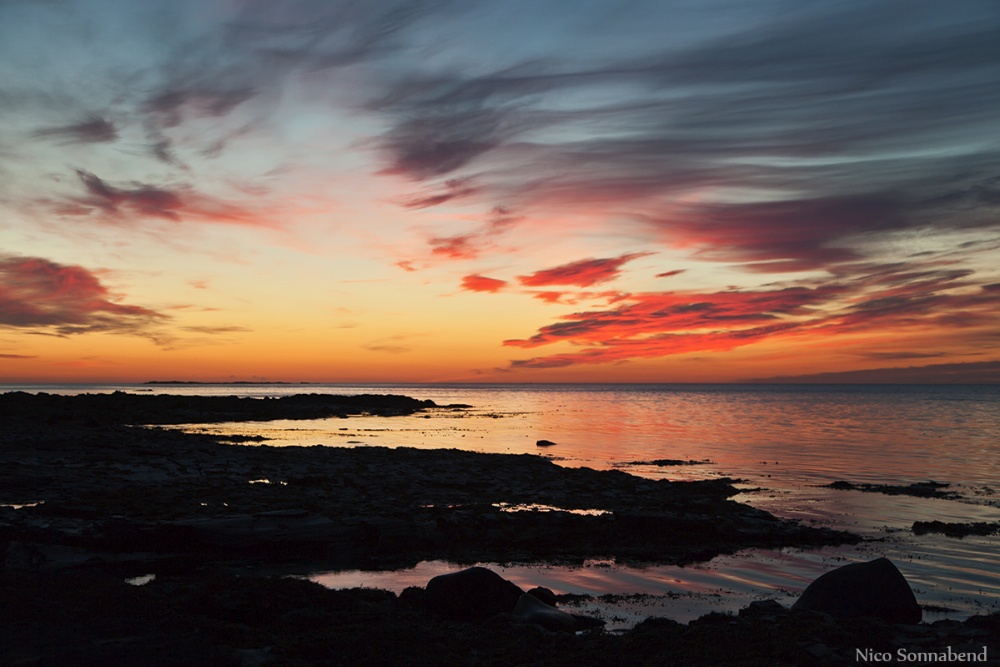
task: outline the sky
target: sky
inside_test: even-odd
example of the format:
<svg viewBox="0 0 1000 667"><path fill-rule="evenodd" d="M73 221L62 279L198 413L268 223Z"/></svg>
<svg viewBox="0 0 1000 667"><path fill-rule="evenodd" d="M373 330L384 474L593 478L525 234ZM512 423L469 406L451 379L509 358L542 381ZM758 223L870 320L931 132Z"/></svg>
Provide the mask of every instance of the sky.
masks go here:
<svg viewBox="0 0 1000 667"><path fill-rule="evenodd" d="M803 2L799 0L293 0L0 0L0 382L284 381L359 382L732 382L773 379L1000 383L1000 5L993 0Z"/></svg>

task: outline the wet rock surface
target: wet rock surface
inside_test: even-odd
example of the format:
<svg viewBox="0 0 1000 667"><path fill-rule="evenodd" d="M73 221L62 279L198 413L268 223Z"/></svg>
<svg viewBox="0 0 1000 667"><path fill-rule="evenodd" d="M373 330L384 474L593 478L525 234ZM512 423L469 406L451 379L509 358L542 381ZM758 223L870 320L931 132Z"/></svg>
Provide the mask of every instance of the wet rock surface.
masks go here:
<svg viewBox="0 0 1000 667"><path fill-rule="evenodd" d="M136 561L142 553L157 561L245 559L270 562L317 560L340 567L401 567L425 559L533 561L579 561L592 557L614 557L623 561L687 563L750 546L817 545L856 541L852 534L803 526L728 499L737 492L728 480L674 483L640 478L622 472L563 468L541 457L405 448L268 447L221 444L210 437L169 430L123 426L21 425L6 427L0 449L0 520L7 540L18 544L18 562L75 561L74 548L105 562ZM541 506L563 511L515 511L522 507Z"/></svg>

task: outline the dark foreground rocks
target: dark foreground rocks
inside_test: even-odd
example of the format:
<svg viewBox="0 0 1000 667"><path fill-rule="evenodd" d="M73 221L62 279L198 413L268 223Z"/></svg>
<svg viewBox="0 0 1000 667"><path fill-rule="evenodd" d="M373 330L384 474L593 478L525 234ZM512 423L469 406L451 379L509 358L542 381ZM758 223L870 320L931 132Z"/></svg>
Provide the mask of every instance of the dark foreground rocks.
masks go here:
<svg viewBox="0 0 1000 667"><path fill-rule="evenodd" d="M826 573L811 583L793 606L794 610L823 612L840 619L868 616L879 618L890 623L915 624L920 622L922 613L911 588L903 576L892 562L885 558L879 558L868 562L849 564Z"/></svg>
<svg viewBox="0 0 1000 667"><path fill-rule="evenodd" d="M437 557L459 561L573 561L602 556L637 562L688 563L748 547L837 544L858 540L851 534L800 525L728 499L737 492L728 479L677 483L639 478L622 472L561 467L540 457L404 448L267 447L220 444L209 437L162 429L67 425L7 427L0 441L0 551L9 568L52 569L91 560L122 570L175 571L193 562L244 560L251 563L322 562L324 567L401 567Z"/></svg>
<svg viewBox="0 0 1000 667"><path fill-rule="evenodd" d="M402 567L422 560L559 562L599 557L638 562L689 563L745 548L835 544L858 540L850 534L800 525L729 500L737 491L728 480L675 483L638 478L623 472L563 468L537 456L488 455L456 450L238 446L176 431L126 426L138 416L69 402L52 414L35 408L3 413L0 445L0 665L508 665L817 664L815 658L838 659L851 641L890 647L899 633L883 621L855 628L814 612L732 617L714 615L685 626L666 620L650 621L619 637L596 629L579 634L559 629L566 618L520 596L513 608L474 622L462 622L427 607L420 598L370 590L331 591L302 580L254 576L263 566ZM220 418L230 408L186 400L174 413L162 404L139 421L182 422L210 412ZM145 586L127 585L126 576L155 574ZM380 409L370 401L351 415ZM978 625L958 628L975 640ZM273 413L265 409L250 413L262 419Z"/></svg>
<svg viewBox="0 0 1000 667"><path fill-rule="evenodd" d="M329 590L305 580L221 575L163 576L137 588L97 571L0 575L0 664L16 666L114 665L118 667L280 666L455 665L507 667L511 665L636 667L672 665L781 666L865 664L857 656L859 650L895 656L950 650L986 655L994 666L1000 653L1000 615L974 617L965 622L939 621L932 624L894 625L875 618L836 620L823 613L787 610L777 603L756 603L734 615L713 613L685 625L663 618L653 618L620 635L596 630L578 633L551 631L503 612L480 622L461 622L442 617L389 592L371 589ZM936 664L909 660L892 664Z"/></svg>

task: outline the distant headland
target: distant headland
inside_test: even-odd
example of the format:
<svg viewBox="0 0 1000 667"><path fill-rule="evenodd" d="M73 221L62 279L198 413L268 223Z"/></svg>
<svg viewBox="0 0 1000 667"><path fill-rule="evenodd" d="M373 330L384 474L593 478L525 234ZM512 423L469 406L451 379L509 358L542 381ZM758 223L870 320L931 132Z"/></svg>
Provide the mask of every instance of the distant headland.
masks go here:
<svg viewBox="0 0 1000 667"><path fill-rule="evenodd" d="M216 382L202 381L164 380L153 380L142 383L145 385L308 385L313 383L304 381L298 382L270 381L218 381Z"/></svg>

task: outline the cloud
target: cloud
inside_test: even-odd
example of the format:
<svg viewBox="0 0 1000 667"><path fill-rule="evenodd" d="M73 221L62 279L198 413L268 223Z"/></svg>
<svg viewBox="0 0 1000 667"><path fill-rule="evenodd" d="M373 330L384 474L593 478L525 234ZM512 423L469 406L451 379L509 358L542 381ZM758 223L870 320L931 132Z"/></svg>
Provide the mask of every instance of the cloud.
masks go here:
<svg viewBox="0 0 1000 667"><path fill-rule="evenodd" d="M34 257L0 256L0 326L32 330L64 336L92 332L107 332L151 336L152 327L170 320L168 316L147 308L118 302L93 272L79 266L59 264L45 259Z"/></svg>
<svg viewBox="0 0 1000 667"><path fill-rule="evenodd" d="M702 259L743 263L746 269L758 272L799 271L829 267L834 264L861 259L861 252L850 248L836 245L838 241L855 234L890 231L905 227L905 218L899 206L884 199L857 197L739 204L714 204L695 206L687 214L676 214L650 223L660 227L666 235L680 245L695 248L695 256Z"/></svg>
<svg viewBox="0 0 1000 667"><path fill-rule="evenodd" d="M692 252L698 259L739 264L753 273L818 270L872 256L874 241L898 231L997 228L997 217L983 208L996 205L1000 152L978 139L1000 131L994 109L1000 101L1000 52L992 46L1000 36L998 11L982 3L964 3L963 17L892 3L853 3L748 21L743 26L591 58L578 55L596 49L551 51L549 59L463 69L413 67L384 84L387 90L369 106L390 125L380 138L387 170L427 184L431 193L412 200L420 207L450 200L451 190L436 188L443 176L454 182L475 176L476 188L462 197L505 202L518 209L583 209L645 224L655 239ZM441 239L441 253L470 256L460 239ZM884 25L897 26L887 40Z"/></svg>
<svg viewBox="0 0 1000 667"><path fill-rule="evenodd" d="M681 274L685 272L685 269L677 269L656 274L655 277L658 278L664 278L673 277Z"/></svg>
<svg viewBox="0 0 1000 667"><path fill-rule="evenodd" d="M156 218L174 221L196 221L266 227L275 225L270 221L243 208L197 192L189 187L168 189L134 181L127 187L113 185L90 172L77 169L77 175L84 188L86 194L61 204L58 210L65 215L88 215L97 212L114 219L127 220L138 218Z"/></svg>
<svg viewBox="0 0 1000 667"><path fill-rule="evenodd" d="M543 326L530 338L504 340L504 346L531 349L562 342L580 346L583 350L512 361L510 368L550 368L581 364L597 364L696 352L729 350L763 341L794 337L799 340L830 340L848 334L878 334L893 330L901 340L906 335L953 332L963 335L971 346L978 339L982 345L1000 323L1000 293L990 285L979 287L969 270L947 269L908 264L852 266L834 279L804 280L784 287L751 290L650 292L621 295L610 309L582 311L565 315L560 321Z"/></svg>
<svg viewBox="0 0 1000 667"><path fill-rule="evenodd" d="M484 292L494 293L506 287L508 281L477 275L468 275L462 278L462 289L469 291Z"/></svg>
<svg viewBox="0 0 1000 667"><path fill-rule="evenodd" d="M141 110L156 117L158 128L168 128L181 125L185 112L198 116L216 117L227 115L241 104L254 96L255 92L251 87L222 88L218 89L206 88L178 87L159 92L145 102Z"/></svg>
<svg viewBox="0 0 1000 667"><path fill-rule="evenodd" d="M412 209L421 209L440 205L448 202L466 199L475 195L480 191L475 185L472 176L458 179L450 179L444 182L444 188L436 192L408 197L401 202L404 207Z"/></svg>
<svg viewBox="0 0 1000 667"><path fill-rule="evenodd" d="M87 198L78 202L111 213L120 213L124 209L143 215L177 220L179 210L183 208L182 198L176 193L147 185L139 184L132 188L118 188L110 185L95 175L78 169L77 173L88 194Z"/></svg>
<svg viewBox="0 0 1000 667"><path fill-rule="evenodd" d="M517 277L520 283L526 286L537 287L553 285L573 285L581 287L587 287L612 280L619 276L621 268L624 264L637 258L647 256L654 253L629 253L618 257L580 260L548 269L540 270L529 275Z"/></svg>
<svg viewBox="0 0 1000 667"><path fill-rule="evenodd" d="M432 237L429 241L432 255L445 257L451 259L474 259L485 251L494 247L494 239L506 232L523 219L502 206L496 206L491 211L485 222L476 229L465 234L441 237Z"/></svg>
<svg viewBox="0 0 1000 667"><path fill-rule="evenodd" d="M36 355L24 355L18 354L0 353L0 359L19 360L30 359L37 358Z"/></svg>
<svg viewBox="0 0 1000 667"><path fill-rule="evenodd" d="M181 327L181 330L195 333L210 334L233 333L245 333L253 330L247 327L234 325L193 325L189 326Z"/></svg>
<svg viewBox="0 0 1000 667"><path fill-rule="evenodd" d="M791 376L778 376L752 379L747 382L774 383L812 383L835 384L843 383L934 384L1000 384L1000 361L994 361L954 363L919 366L881 368Z"/></svg>
<svg viewBox="0 0 1000 667"><path fill-rule="evenodd" d="M51 137L63 140L68 143L108 143L116 141L118 137L118 131L114 124L103 117L94 115L76 123L39 130L33 134L37 137Z"/></svg>
<svg viewBox="0 0 1000 667"><path fill-rule="evenodd" d="M377 352L381 352L393 354L399 354L411 352L411 348L403 346L387 344L369 344L362 347L368 351Z"/></svg>

